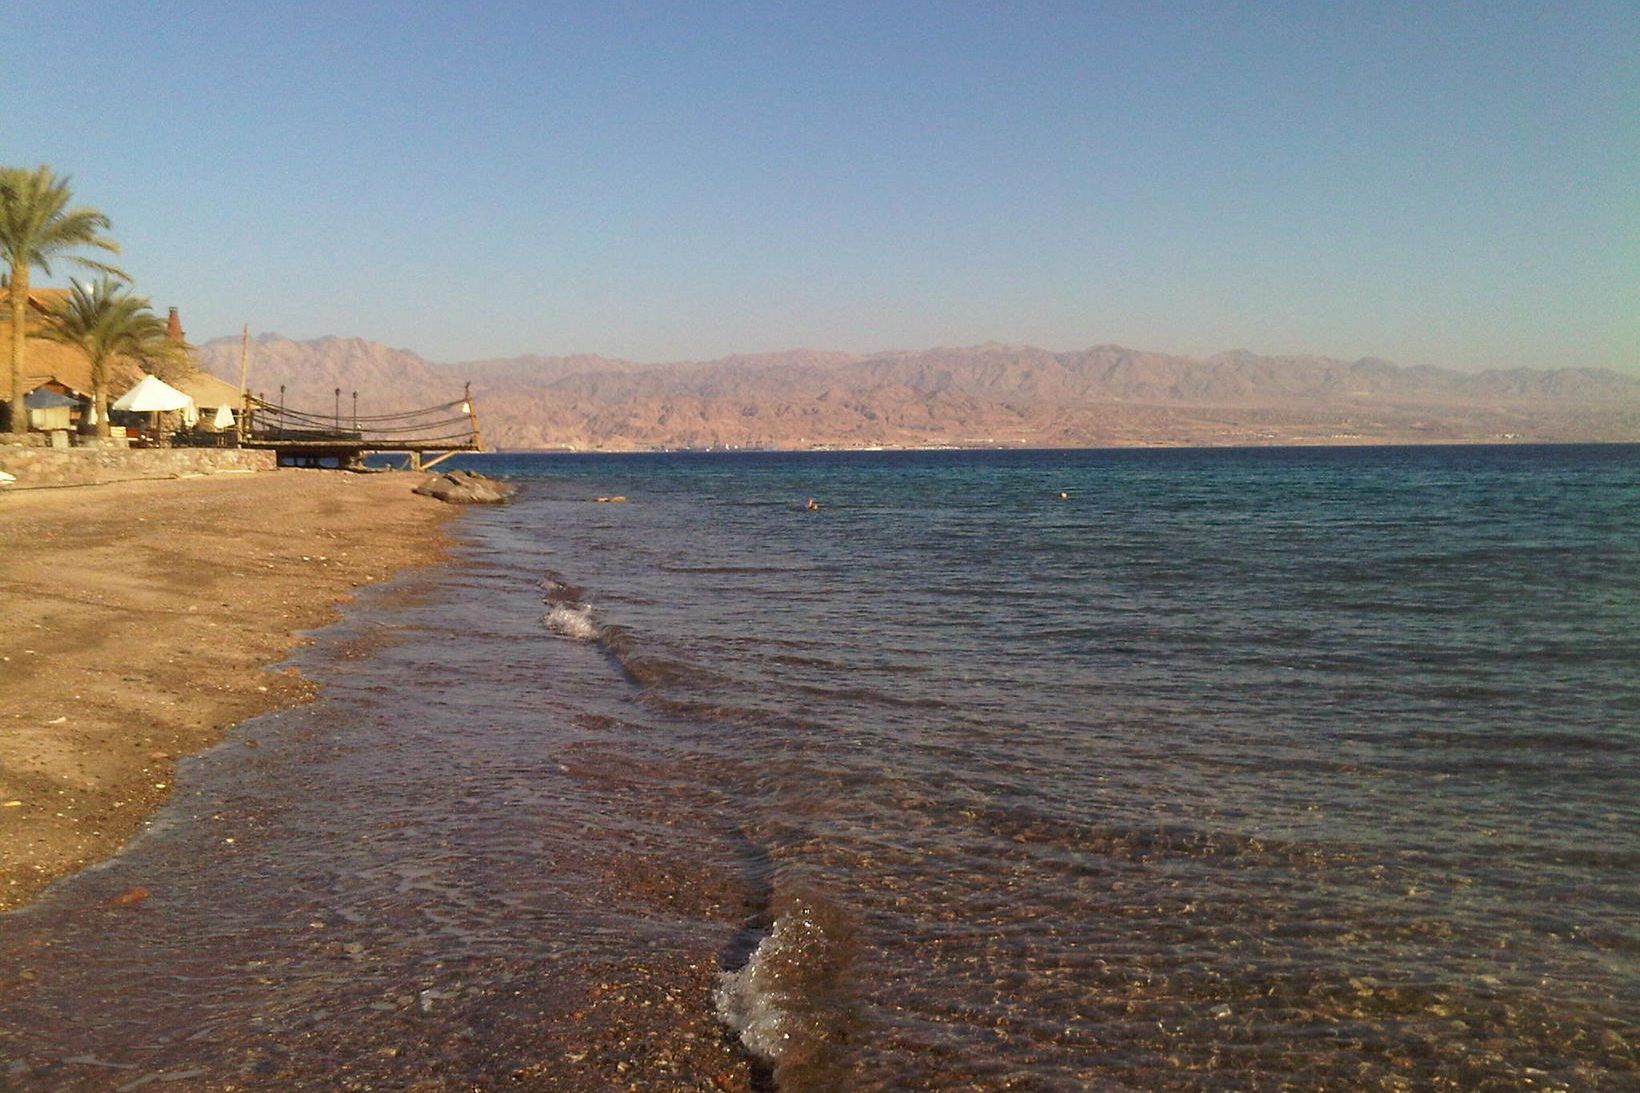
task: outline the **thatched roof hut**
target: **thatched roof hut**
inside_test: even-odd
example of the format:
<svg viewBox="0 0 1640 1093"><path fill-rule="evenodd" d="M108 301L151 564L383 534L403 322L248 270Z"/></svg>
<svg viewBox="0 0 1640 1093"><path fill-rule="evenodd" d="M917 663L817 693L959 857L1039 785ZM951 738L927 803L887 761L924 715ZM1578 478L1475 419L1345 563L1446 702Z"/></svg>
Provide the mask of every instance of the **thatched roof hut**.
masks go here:
<svg viewBox="0 0 1640 1093"><path fill-rule="evenodd" d="M173 381L171 385L191 396L201 412L226 406L237 413L241 405L240 388L205 371L199 371Z"/></svg>
<svg viewBox="0 0 1640 1093"><path fill-rule="evenodd" d="M58 387L87 397L92 389L90 363L82 353L73 347L31 336L27 342L24 370L24 394L53 381ZM9 362L9 349L13 318L0 313L0 403L9 401L11 380ZM110 366L109 386L112 392L121 391L138 381L144 373L134 362L118 361ZM60 304L70 295L69 290L58 288L33 288L29 295L30 311L36 313ZM31 327L35 324L31 314Z"/></svg>

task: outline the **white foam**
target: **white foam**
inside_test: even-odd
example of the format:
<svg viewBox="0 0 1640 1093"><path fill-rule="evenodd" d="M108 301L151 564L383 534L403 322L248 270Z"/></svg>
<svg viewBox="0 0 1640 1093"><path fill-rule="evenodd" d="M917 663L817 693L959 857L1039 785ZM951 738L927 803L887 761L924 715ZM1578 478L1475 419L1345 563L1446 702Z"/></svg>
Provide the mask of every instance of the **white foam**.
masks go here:
<svg viewBox="0 0 1640 1093"><path fill-rule="evenodd" d="M782 924L778 922L773 931L763 939L744 967L737 971L722 971L713 994L716 1011L721 1020L737 1033L748 1049L770 1061L778 1061L790 1041L792 1016L781 1004L785 997L772 970L772 951L780 943Z"/></svg>
<svg viewBox="0 0 1640 1093"><path fill-rule="evenodd" d="M596 641L600 634L600 627L593 619L591 606L577 604L554 604L543 620L548 628L564 636L580 641Z"/></svg>
<svg viewBox="0 0 1640 1093"><path fill-rule="evenodd" d="M830 961L831 941L812 904L799 898L778 919L740 970L720 972L713 996L718 1017L735 1032L749 1050L776 1064L797 1044L814 1038L816 1031L808 1026L815 1020L804 993L814 985L808 981Z"/></svg>

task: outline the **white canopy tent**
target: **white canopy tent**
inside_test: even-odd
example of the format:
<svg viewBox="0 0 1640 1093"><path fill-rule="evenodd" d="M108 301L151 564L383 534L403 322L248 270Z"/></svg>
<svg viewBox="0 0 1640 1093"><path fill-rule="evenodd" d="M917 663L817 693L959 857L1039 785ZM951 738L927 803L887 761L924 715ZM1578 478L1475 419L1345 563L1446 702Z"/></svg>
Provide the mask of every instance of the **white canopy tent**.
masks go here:
<svg viewBox="0 0 1640 1093"><path fill-rule="evenodd" d="M183 410L194 404L191 397L152 375L147 375L113 403L111 409L124 412L163 412Z"/></svg>
<svg viewBox="0 0 1640 1093"><path fill-rule="evenodd" d="M148 413L150 417L150 428L157 436L160 426L159 413L180 411L184 425L191 427L197 423L199 415L198 408L192 396L173 387L153 375L147 375L111 405L111 410L134 413Z"/></svg>

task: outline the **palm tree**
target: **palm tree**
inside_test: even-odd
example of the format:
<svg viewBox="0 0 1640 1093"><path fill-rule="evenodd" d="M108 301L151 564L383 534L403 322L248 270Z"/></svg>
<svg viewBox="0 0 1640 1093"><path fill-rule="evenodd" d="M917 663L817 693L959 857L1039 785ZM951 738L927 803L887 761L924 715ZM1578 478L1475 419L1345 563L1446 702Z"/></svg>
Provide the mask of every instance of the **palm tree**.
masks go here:
<svg viewBox="0 0 1640 1093"><path fill-rule="evenodd" d="M89 360L98 436L108 437L108 369L116 359L125 358L146 366L172 361L187 350L168 337L167 324L152 311L147 298L133 295L129 288L106 276L90 286L76 282L68 299L43 313L42 337L77 348Z"/></svg>
<svg viewBox="0 0 1640 1093"><path fill-rule="evenodd" d="M117 254L118 244L100 233L109 227L109 219L95 208L69 207L71 196L67 177L58 178L49 166L42 165L35 169L0 167L0 257L9 269L8 291L12 333L10 349L10 407L8 431L21 434L28 430L23 388L30 270L36 266L49 276L51 261L62 256L84 267L124 278L124 274L112 266L71 253L78 248L93 247Z"/></svg>

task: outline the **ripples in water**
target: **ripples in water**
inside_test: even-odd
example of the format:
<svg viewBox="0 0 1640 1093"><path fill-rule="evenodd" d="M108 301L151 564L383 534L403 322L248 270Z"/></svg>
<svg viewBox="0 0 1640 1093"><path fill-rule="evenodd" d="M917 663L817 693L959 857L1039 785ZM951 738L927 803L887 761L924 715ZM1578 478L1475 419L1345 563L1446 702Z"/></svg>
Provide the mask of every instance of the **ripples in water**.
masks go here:
<svg viewBox="0 0 1640 1093"><path fill-rule="evenodd" d="M472 518L466 567L427 577L422 594L354 616L372 655L313 664L331 684L322 703L248 727L263 747L229 746L193 765L163 830L8 922L0 955L36 973L23 993L0 995L3 1052L70 1089L71 1054L184 1068L266 1089L334 1073L362 1088L411 1077L425 1088L709 1084L726 1051L758 1057L780 1088L1623 1088L1635 1081L1640 982L1636 769L1640 707L1640 453L1628 448L1288 453L1017 453L787 457L495 457L485 466L532 480L519 504ZM128 881L156 891L142 915L122 917L99 901ZM640 1040L641 1058L618 1059L608 1044ZM631 504L589 507L580 498L618 493Z"/></svg>

